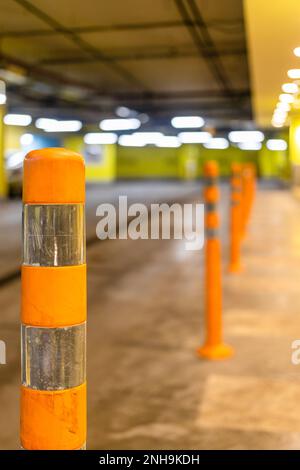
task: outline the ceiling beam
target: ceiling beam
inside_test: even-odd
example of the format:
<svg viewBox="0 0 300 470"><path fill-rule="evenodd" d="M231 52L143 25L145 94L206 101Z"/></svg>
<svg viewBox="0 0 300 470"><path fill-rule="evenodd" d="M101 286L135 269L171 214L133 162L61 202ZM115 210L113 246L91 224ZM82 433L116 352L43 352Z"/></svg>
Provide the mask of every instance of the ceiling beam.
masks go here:
<svg viewBox="0 0 300 470"><path fill-rule="evenodd" d="M189 32L194 43L198 50L200 56L205 59L216 81L225 92L234 99L234 91L221 63L219 60L219 55L212 40L206 24L194 0L174 0L183 22ZM206 47L210 47L215 50L215 56L211 57L205 56L204 51Z"/></svg>
<svg viewBox="0 0 300 470"><path fill-rule="evenodd" d="M101 25L91 25L79 27L68 28L68 31L76 34L99 33L125 31L140 31L156 29L173 28L182 28L186 26L179 19L174 21L164 21L123 24ZM53 36L62 34L64 31L49 29L34 29L32 30L20 30L4 31L0 32L0 38L34 37L45 36ZM208 22L207 26L212 29L222 30L224 32L239 28L243 33L243 19L239 20L213 20ZM189 23L192 25L198 22L194 21Z"/></svg>
<svg viewBox="0 0 300 470"><path fill-rule="evenodd" d="M155 51L155 50L132 50L122 52L118 51L114 52L112 49L110 52L110 57L118 61L123 61L132 60L136 61L141 60L179 59L183 58L196 57L199 55L198 51L190 48L182 48L178 47L169 47L164 50L163 49ZM79 56L66 56L66 57L43 59L39 60L36 64L43 65L60 65L71 64L92 63L97 61L97 59ZM220 46L217 53L215 49L207 48L203 53L204 57L235 56L246 56L247 52L247 48L242 46L236 47L232 47Z"/></svg>

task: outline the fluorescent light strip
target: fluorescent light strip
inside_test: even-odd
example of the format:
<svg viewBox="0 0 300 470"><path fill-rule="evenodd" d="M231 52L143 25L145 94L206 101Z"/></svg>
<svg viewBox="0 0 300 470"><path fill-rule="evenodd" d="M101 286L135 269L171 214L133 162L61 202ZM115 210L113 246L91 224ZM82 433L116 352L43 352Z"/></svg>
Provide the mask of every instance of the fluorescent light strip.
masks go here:
<svg viewBox="0 0 300 470"><path fill-rule="evenodd" d="M204 132L182 132L178 134L178 139L179 137L180 142L185 144L192 143L199 144L208 142L211 138L212 137L210 133L206 132L202 131Z"/></svg>
<svg viewBox="0 0 300 470"><path fill-rule="evenodd" d="M105 119L100 122L99 125L100 128L105 131L131 130L138 129L141 125L141 123L139 119L135 118L132 118L128 119Z"/></svg>
<svg viewBox="0 0 300 470"><path fill-rule="evenodd" d="M294 100L294 96L290 94L286 93L283 93L279 95L279 101L285 103L289 103L289 104L293 102Z"/></svg>
<svg viewBox="0 0 300 470"><path fill-rule="evenodd" d="M160 147L171 148L176 148L180 147L181 144L179 140L176 136L163 136L157 141L156 146Z"/></svg>
<svg viewBox="0 0 300 470"><path fill-rule="evenodd" d="M287 148L287 143L285 140L281 139L268 139L266 143L267 148L272 151L285 151Z"/></svg>
<svg viewBox="0 0 300 470"><path fill-rule="evenodd" d="M260 131L230 131L228 135L230 141L234 143L247 142L262 142L264 139L264 134Z"/></svg>
<svg viewBox="0 0 300 470"><path fill-rule="evenodd" d="M32 122L32 118L30 115L22 114L8 114L4 116L4 123L7 125L20 126L24 126L24 127L28 126Z"/></svg>
<svg viewBox="0 0 300 470"><path fill-rule="evenodd" d="M204 143L204 147L208 149L225 149L229 147L229 143L227 139L223 138L212 138L206 143Z"/></svg>
<svg viewBox="0 0 300 470"><path fill-rule="evenodd" d="M203 126L205 122L203 118L199 116L180 116L172 118L171 123L174 128L199 128Z"/></svg>
<svg viewBox="0 0 300 470"><path fill-rule="evenodd" d="M86 133L83 139L85 143L90 145L105 144L112 144L116 143L118 138L116 133Z"/></svg>
<svg viewBox="0 0 300 470"><path fill-rule="evenodd" d="M286 83L282 85L282 91L285 93L289 93L293 94L298 92L298 85L295 83Z"/></svg>
<svg viewBox="0 0 300 470"><path fill-rule="evenodd" d="M289 78L294 79L299 79L300 77L300 69L292 69L288 70L287 74Z"/></svg>
<svg viewBox="0 0 300 470"><path fill-rule="evenodd" d="M253 151L260 150L262 146L263 145L259 142L240 142L238 145L238 147L242 150Z"/></svg>

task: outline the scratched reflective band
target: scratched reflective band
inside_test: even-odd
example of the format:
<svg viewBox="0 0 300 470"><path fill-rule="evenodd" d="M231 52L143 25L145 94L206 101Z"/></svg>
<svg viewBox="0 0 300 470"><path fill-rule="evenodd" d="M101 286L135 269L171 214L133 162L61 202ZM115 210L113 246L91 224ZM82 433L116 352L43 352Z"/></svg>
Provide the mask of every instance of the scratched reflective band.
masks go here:
<svg viewBox="0 0 300 470"><path fill-rule="evenodd" d="M211 212L215 212L217 208L217 204L216 203L208 202L209 203L205 203L205 211L209 213Z"/></svg>
<svg viewBox="0 0 300 470"><path fill-rule="evenodd" d="M22 325L22 384L33 389L46 390L59 390L80 385L85 381L85 371L86 353L85 349L86 333L86 324L84 324L61 328L42 328Z"/></svg>
<svg viewBox="0 0 300 470"><path fill-rule="evenodd" d="M25 204L23 211L23 263L27 265L36 266L61 266L76 265L85 263L85 235L84 204L68 204L58 205L52 204L48 205L44 204Z"/></svg>
<svg viewBox="0 0 300 470"><path fill-rule="evenodd" d="M219 229L215 228L206 228L205 231L205 235L207 239L211 239L218 238L219 236Z"/></svg>

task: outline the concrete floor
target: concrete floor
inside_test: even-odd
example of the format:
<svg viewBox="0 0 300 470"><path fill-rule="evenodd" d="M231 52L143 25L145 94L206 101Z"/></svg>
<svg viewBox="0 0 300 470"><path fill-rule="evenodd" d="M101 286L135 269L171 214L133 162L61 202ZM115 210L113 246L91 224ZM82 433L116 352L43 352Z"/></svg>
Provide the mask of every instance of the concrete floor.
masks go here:
<svg viewBox="0 0 300 470"><path fill-rule="evenodd" d="M300 367L291 363L291 342L300 337L300 297L299 293L300 265L300 205L286 190L258 191L247 237L243 246L244 273L236 276L226 274L228 197L225 190L222 205L224 278L224 316L226 341L235 348L236 354L232 359L220 362L211 362L198 359L195 353L203 338L203 253L185 251L183 241L107 241L92 244L88 250L89 280L88 376L89 392L89 419L88 448L93 449L184 449L300 449ZM0 449L18 448L18 416L19 354L18 299L19 281L15 280L0 290L0 339L6 340L8 350L7 365L0 367ZM189 194L178 192L179 199Z"/></svg>

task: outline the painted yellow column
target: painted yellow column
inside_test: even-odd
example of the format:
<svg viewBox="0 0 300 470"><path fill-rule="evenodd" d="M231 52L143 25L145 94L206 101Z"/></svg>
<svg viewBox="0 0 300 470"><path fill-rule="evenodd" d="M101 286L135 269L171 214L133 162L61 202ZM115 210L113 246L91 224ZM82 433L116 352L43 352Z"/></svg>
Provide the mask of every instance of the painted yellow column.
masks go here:
<svg viewBox="0 0 300 470"><path fill-rule="evenodd" d="M86 145L83 140L83 136L69 136L64 139L64 147L75 152L77 152L83 155L85 160L86 176L86 181L95 183L98 182L110 182L115 180L117 175L117 144L93 145Z"/></svg>
<svg viewBox="0 0 300 470"><path fill-rule="evenodd" d="M300 194L300 113L295 113L294 111L291 116L289 135L289 154L291 166L292 185L295 191Z"/></svg>
<svg viewBox="0 0 300 470"><path fill-rule="evenodd" d="M87 182L110 182L116 180L116 151L117 147L116 144L108 144L106 145L98 145L93 146L97 151L95 157L95 161L93 161L93 156L88 159L85 153L86 161L86 178Z"/></svg>
<svg viewBox="0 0 300 470"><path fill-rule="evenodd" d="M5 127L3 121L4 116L5 112L5 107L4 105L0 105L0 198L5 198L7 195L8 191L8 187L6 173L5 165L4 150L5 150L4 143L4 137Z"/></svg>
<svg viewBox="0 0 300 470"><path fill-rule="evenodd" d="M198 175L198 164L199 146L194 144L185 144L180 147L179 152L179 178L187 180L191 180L195 179Z"/></svg>

